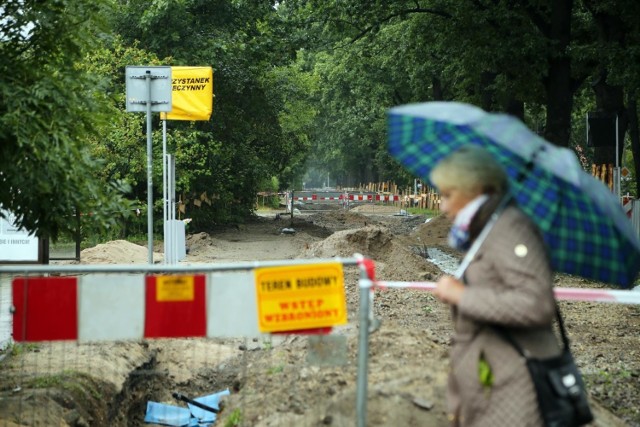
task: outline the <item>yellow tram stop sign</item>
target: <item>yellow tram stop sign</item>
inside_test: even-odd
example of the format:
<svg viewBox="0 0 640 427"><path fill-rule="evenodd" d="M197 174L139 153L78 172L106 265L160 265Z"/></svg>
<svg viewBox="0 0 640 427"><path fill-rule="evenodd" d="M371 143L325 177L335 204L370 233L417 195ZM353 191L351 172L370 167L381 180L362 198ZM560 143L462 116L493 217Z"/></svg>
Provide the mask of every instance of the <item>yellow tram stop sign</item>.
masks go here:
<svg viewBox="0 0 640 427"><path fill-rule="evenodd" d="M342 263L322 263L303 265L259 268L255 270L255 282L258 306L258 315L259 331L264 332L282 332L329 327L347 323L347 312Z"/></svg>

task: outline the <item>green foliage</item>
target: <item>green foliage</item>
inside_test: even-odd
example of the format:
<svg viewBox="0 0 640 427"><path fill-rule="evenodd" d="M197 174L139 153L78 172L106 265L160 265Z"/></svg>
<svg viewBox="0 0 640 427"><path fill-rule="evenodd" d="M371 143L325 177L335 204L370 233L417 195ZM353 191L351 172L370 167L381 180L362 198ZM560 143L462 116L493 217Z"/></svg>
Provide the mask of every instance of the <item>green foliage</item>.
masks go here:
<svg viewBox="0 0 640 427"><path fill-rule="evenodd" d="M386 153L386 111L394 105L433 100L453 100L473 103L490 110L524 111L526 123L541 134L561 135L556 142L576 149L586 168L592 155L584 143L584 115L596 107L590 83L596 76L622 88L633 100L640 88L640 78L635 70L640 54L639 2L635 1L582 1L462 2L447 0L424 2L348 0L298 0L253 2L242 0L63 0L44 2L29 0L4 4L0 24L2 61L0 83L0 205L17 213L20 225L52 237L71 231L75 224L68 220L77 208L83 213L82 233L95 237L124 236L144 230L147 186L145 114L126 113L124 70L127 65L211 65L214 71L214 110L210 122L168 121L166 137L167 149L176 158L177 198L185 203L185 216L193 218L192 231L200 231L225 222L243 222L254 213L256 192L325 185L326 181L346 186L373 181L391 180L408 186L414 178ZM163 170L161 161L163 133L157 116L153 116L153 148L154 218L160 218ZM551 19L562 6L570 7L571 33L554 34ZM549 83L563 76L563 93L549 93ZM551 64L568 65L569 75L561 75ZM131 215L137 207L144 211L141 217ZM573 132L566 128L571 113ZM155 229L159 234L162 221L157 219ZM628 168L633 159L624 157Z"/></svg>
<svg viewBox="0 0 640 427"><path fill-rule="evenodd" d="M225 427L233 427L238 426L241 424L242 420L242 414L240 409L236 407L229 415L225 420Z"/></svg>
<svg viewBox="0 0 640 427"><path fill-rule="evenodd" d="M150 7L146 2L136 0L119 2L118 10L112 17L112 23L121 37L123 46L134 47L157 57L168 57L163 61L169 65L212 65L214 70L214 111L210 122L167 122L167 151L175 154L178 198L185 203L185 215L193 219L194 230L206 229L218 223L241 222L253 214L256 194L272 177L276 177L280 186L286 186L300 169L309 149L308 137L304 129L313 113L298 95L310 88L310 83L285 64L295 53L279 20L276 7L269 2L206 1L192 0L154 2ZM141 200L145 190L136 184L147 182L129 174L135 199ZM154 162L154 182L161 182L161 166ZM199 205L192 203L206 193L210 201ZM114 171L132 170L119 165L117 159L112 162ZM156 145L153 156L158 159L161 153ZM119 144L125 135L112 139ZM114 152L121 151L122 145L116 145Z"/></svg>
<svg viewBox="0 0 640 427"><path fill-rule="evenodd" d="M0 193L0 207L12 211L16 216L18 224L40 236L55 238L62 232L71 231L75 224L70 220L77 208L86 215L86 222L102 229L114 226L113 213L126 213L126 205L119 195L128 188L119 181L100 181L95 173L104 167L101 162L90 156L88 139L97 133L101 123L108 118L100 95L104 90L101 81L94 76L84 72L77 66L104 28L102 19L107 1L84 0L45 2L26 0L5 4L2 9L0 54L4 60L0 62L0 180L3 189Z"/></svg>
<svg viewBox="0 0 640 427"><path fill-rule="evenodd" d="M424 215L429 217L433 217L438 215L441 213L440 212L436 210L420 208L416 207L408 207L406 209L409 214L416 215Z"/></svg>
<svg viewBox="0 0 640 427"><path fill-rule="evenodd" d="M272 375L283 372L284 369L284 365L278 365L276 366L271 367L267 370L267 374L269 375Z"/></svg>
<svg viewBox="0 0 640 427"><path fill-rule="evenodd" d="M25 344L17 343L11 343L6 349L7 354L13 357L18 357L25 353L32 352L36 352L40 350L40 346L35 343L23 343Z"/></svg>
<svg viewBox="0 0 640 427"><path fill-rule="evenodd" d="M590 79L605 76L610 85L623 85L630 94L638 93L638 74L635 70L640 50L631 47L640 35L637 17L640 4L632 0L597 2L539 1L509 2L461 2L446 0L410 3L399 1L382 2L322 0L288 0L284 9L289 23L306 35L309 68L320 80L315 128L312 164L315 170L330 172L341 184L393 178L398 183L410 178L386 155L385 112L392 105L433 100L453 100L473 103L489 110L525 112L525 119L537 131L561 145L582 148L584 115L573 110L572 130L567 129L575 94L586 88L589 101L578 108L596 109ZM568 19L562 20L562 10L569 10ZM588 152L579 153L588 161Z"/></svg>

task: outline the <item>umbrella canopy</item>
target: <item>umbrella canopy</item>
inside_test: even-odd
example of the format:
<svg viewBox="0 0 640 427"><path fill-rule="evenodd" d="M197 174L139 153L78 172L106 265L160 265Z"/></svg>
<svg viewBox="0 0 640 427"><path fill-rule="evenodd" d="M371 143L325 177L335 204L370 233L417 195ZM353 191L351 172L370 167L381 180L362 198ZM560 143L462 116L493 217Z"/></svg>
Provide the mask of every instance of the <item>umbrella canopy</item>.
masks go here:
<svg viewBox="0 0 640 427"><path fill-rule="evenodd" d="M427 179L431 170L440 160L466 144L480 145L492 154L504 167L509 177L511 194L522 209L539 227L549 248L554 270L604 282L617 284L625 288L630 287L640 271L640 239L622 210L620 202L604 184L583 171L574 153L568 149L552 145L531 131L517 118L503 114L492 114L470 105L453 102L429 102L401 106L390 109L388 115L390 154L418 176Z"/></svg>

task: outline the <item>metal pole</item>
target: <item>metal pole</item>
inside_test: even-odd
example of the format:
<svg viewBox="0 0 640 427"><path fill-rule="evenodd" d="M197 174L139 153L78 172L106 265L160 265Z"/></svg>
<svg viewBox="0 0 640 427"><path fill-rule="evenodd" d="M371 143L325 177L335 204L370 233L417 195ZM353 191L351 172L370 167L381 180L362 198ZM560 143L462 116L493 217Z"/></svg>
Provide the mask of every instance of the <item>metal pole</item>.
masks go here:
<svg viewBox="0 0 640 427"><path fill-rule="evenodd" d="M371 289L369 280L364 269L361 269L360 275L362 280L367 281L364 283L369 283L369 286L360 285L359 308L359 341L358 360L357 383L356 405L357 427L366 427L367 412L368 376L369 329L370 325L370 295Z"/></svg>
<svg viewBox="0 0 640 427"><path fill-rule="evenodd" d="M616 115L616 125L615 129L616 135L616 177L615 175L616 183L616 194L620 203L621 195L621 182L620 178L619 157L619 130L618 115Z"/></svg>
<svg viewBox="0 0 640 427"><path fill-rule="evenodd" d="M81 231L81 216L80 211L77 206L75 212L76 217L76 221L75 242L75 257L76 261L80 261L81 253L81 240L82 236Z"/></svg>
<svg viewBox="0 0 640 427"><path fill-rule="evenodd" d="M168 200L167 193L168 195L167 178L167 153L166 116L163 121L163 151L162 155L163 173L163 236L164 258L164 264L168 264L167 253L168 255L168 234L167 230Z"/></svg>
<svg viewBox="0 0 640 427"><path fill-rule="evenodd" d="M171 247L170 249L171 259L170 263L175 264L178 262L177 229L177 225L175 220L175 216L172 212L170 219L170 224L169 228L171 236ZM168 155L168 169L169 197L174 200L175 186L175 155Z"/></svg>
<svg viewBox="0 0 640 427"><path fill-rule="evenodd" d="M166 254L165 254L166 264L175 264L174 259L174 254L175 246L173 234L173 230L174 224L173 219L171 216L171 202L169 201L168 208L167 221L165 227ZM171 185L172 181L172 155L167 155L165 159L167 171L166 183L167 187L167 199L171 200L172 189Z"/></svg>
<svg viewBox="0 0 640 427"><path fill-rule="evenodd" d="M152 121L151 108L152 104L151 93L152 93L151 86L151 71L147 69L145 76L147 86L148 94L146 106L147 122L147 169L148 191L148 263L153 265L153 196L152 192L153 188L152 179Z"/></svg>

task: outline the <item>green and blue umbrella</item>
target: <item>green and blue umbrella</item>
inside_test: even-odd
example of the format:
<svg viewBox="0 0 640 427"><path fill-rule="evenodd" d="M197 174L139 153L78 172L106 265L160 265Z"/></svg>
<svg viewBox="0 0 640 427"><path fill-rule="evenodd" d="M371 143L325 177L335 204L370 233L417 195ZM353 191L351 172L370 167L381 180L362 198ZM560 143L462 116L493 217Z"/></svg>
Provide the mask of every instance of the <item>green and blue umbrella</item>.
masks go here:
<svg viewBox="0 0 640 427"><path fill-rule="evenodd" d="M426 180L432 168L441 160L457 149L468 144L480 145L495 156L505 169L509 177L511 193L522 209L540 228L549 249L554 270L629 288L640 272L640 240L613 193L601 182L585 172L571 150L553 145L531 131L517 118L503 114L492 114L470 105L453 102L430 102L400 106L390 109L388 113L389 136L389 153L411 171Z"/></svg>

